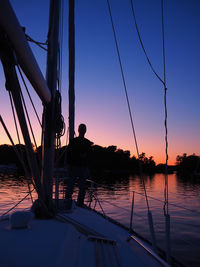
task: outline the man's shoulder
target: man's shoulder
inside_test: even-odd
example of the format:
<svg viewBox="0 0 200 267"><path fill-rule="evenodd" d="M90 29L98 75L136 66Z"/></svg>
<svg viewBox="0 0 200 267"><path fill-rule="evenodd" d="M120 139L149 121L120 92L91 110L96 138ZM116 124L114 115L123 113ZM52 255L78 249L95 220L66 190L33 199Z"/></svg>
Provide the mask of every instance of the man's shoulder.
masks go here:
<svg viewBox="0 0 200 267"><path fill-rule="evenodd" d="M84 142L88 145L90 145L90 146L94 144L93 142L86 138L84 138Z"/></svg>
<svg viewBox="0 0 200 267"><path fill-rule="evenodd" d="M78 144L78 140L77 137L74 138L69 141L69 143L68 147L73 147L77 145Z"/></svg>
<svg viewBox="0 0 200 267"><path fill-rule="evenodd" d="M75 143L80 142L79 137L75 137L69 142L71 143Z"/></svg>
<svg viewBox="0 0 200 267"><path fill-rule="evenodd" d="M85 138L82 139L78 137L73 138L70 142L72 144L85 144L89 146L93 145L93 141L92 143L89 139Z"/></svg>

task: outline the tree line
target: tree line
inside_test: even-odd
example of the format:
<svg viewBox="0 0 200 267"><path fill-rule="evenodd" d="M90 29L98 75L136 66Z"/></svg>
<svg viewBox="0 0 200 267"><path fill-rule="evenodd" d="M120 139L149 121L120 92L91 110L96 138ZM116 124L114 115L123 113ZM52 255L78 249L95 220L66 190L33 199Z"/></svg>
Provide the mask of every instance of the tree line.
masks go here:
<svg viewBox="0 0 200 267"><path fill-rule="evenodd" d="M113 145L112 146L104 147L97 145L93 145L92 149L90 154L89 163L91 170L98 172L107 171L113 171L117 173L124 171L135 174L138 174L142 168L143 173L149 174L153 174L157 172L164 173L165 171L165 164L159 164L157 166L152 156L147 157L145 153L140 154L139 158L130 155L130 151L120 149ZM200 173L200 157L194 154L188 156L185 152L182 156L178 155L176 159L176 166L169 166L168 169L169 173L176 171L179 175L190 173L188 174ZM0 164L15 164L19 170L24 171L19 160L16 155L15 151L11 145L0 145ZM60 168L66 167L66 156L67 146L65 146L55 151L55 167ZM19 145L19 144L15 146L28 167L28 163L26 153L25 145ZM38 161L40 164L42 155L41 146L36 150L38 151L34 150Z"/></svg>
<svg viewBox="0 0 200 267"><path fill-rule="evenodd" d="M144 173L155 173L156 169L156 165L154 160L152 156L147 158L143 152L137 160L135 156L130 156L130 151L126 150L118 149L117 146L112 146L104 147L97 145L93 145L89 157L89 166L92 170L96 170L97 172L106 171L110 171L110 170L118 172L126 170L128 172L139 173L140 165ZM21 164L12 146L10 145L0 145L0 164L15 164L18 169L22 170ZM67 146L63 146L63 147L55 151L55 167L60 168L66 167ZM14 147L16 148L27 165L28 163L26 153L25 145L19 145L19 144ZM42 153L40 146L37 150L38 151L34 150L38 161L40 161Z"/></svg>
<svg viewBox="0 0 200 267"><path fill-rule="evenodd" d="M200 178L200 157L194 154L190 155L187 155L185 152L181 157L179 154L176 158L177 174L181 176L199 176Z"/></svg>

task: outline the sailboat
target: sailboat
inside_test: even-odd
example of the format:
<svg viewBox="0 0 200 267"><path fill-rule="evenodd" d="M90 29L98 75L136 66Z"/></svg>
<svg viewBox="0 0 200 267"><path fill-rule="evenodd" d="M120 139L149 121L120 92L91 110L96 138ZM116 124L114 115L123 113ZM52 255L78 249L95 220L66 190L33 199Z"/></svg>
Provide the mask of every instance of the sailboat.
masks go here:
<svg viewBox="0 0 200 267"><path fill-rule="evenodd" d="M40 70L33 54L28 44L26 36L8 0L0 0L0 54L6 80L6 88L10 93L14 103L27 151L29 167L23 164L27 177L31 171L35 190L37 191L38 199L34 205L33 212L15 212L8 217L1 218L0 225L0 236L1 266L123 266L168 266L172 263L168 248L167 257L156 247L151 214L148 213L152 238L152 243L146 242L131 229L126 229L109 218L101 215L88 207L75 207L71 214L61 207L63 201L59 194L59 183L56 187L53 200L53 176L54 168L53 164L55 141L57 131L54 124L56 108L59 101L59 95L57 89L57 76L59 43L58 45L59 29L60 0L50 0L47 67L46 80ZM23 105L20 86L17 76L16 65L19 65L23 72L29 80L41 100L44 107L42 123L42 163L40 168L34 153L30 138ZM69 0L69 124L70 128L69 133L70 140L74 137L74 0ZM1 122L11 142L11 138L2 117L0 117Z"/></svg>

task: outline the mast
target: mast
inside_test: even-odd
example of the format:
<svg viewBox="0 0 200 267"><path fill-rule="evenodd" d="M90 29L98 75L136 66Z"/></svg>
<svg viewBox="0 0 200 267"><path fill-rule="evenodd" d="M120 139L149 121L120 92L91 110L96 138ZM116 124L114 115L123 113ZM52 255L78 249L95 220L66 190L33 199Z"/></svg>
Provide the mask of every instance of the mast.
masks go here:
<svg viewBox="0 0 200 267"><path fill-rule="evenodd" d="M68 93L69 99L69 140L72 140L74 136L74 131L75 111L75 94L74 90L75 72L75 32L74 13L74 0L69 0L69 10L68 25L69 35L68 40L69 54L69 71L68 75L69 79L69 89Z"/></svg>
<svg viewBox="0 0 200 267"><path fill-rule="evenodd" d="M51 203L52 195L52 184L54 164L55 136L56 138L55 127L55 103L57 84L58 55L59 45L58 38L59 40L59 26L60 4L60 0L50 0L49 22L48 43L47 67L46 76L47 84L50 90L52 98L50 103L45 106L43 112L43 135L42 150L43 148L42 155L42 182L44 190L45 198L45 202L51 212L52 209L52 201Z"/></svg>

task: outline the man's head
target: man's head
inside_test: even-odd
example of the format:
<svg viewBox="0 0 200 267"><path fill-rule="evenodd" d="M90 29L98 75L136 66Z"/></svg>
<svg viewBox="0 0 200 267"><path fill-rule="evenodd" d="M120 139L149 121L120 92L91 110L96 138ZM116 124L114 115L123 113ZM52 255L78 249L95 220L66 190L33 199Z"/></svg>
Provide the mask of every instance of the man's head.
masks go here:
<svg viewBox="0 0 200 267"><path fill-rule="evenodd" d="M85 124L80 124L78 128L79 135L80 137L84 137L85 134L87 129Z"/></svg>

